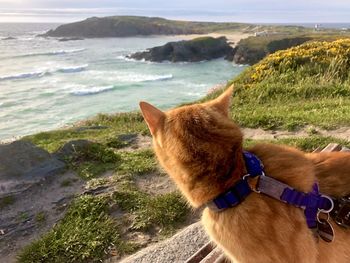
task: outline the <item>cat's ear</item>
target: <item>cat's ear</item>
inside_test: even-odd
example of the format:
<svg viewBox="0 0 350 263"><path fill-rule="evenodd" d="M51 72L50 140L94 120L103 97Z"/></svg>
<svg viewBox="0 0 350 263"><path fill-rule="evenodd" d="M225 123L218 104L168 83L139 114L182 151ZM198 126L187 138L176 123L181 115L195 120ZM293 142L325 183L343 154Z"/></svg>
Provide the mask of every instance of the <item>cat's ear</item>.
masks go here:
<svg viewBox="0 0 350 263"><path fill-rule="evenodd" d="M141 111L146 122L152 135L154 135L156 131L159 127L161 123L162 120L164 119L165 115L163 112L152 105L146 102L141 101L139 104Z"/></svg>
<svg viewBox="0 0 350 263"><path fill-rule="evenodd" d="M215 108L217 109L226 116L230 115L229 114L229 109L231 104L231 100L232 100L234 86L232 85L224 91L221 95L212 102Z"/></svg>

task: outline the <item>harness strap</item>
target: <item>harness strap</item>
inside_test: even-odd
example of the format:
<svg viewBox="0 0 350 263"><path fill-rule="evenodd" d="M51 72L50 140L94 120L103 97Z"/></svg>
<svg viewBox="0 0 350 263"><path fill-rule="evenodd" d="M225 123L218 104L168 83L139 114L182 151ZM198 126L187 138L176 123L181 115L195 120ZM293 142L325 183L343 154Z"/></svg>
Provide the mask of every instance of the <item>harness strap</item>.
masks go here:
<svg viewBox="0 0 350 263"><path fill-rule="evenodd" d="M297 190L271 177L265 176L261 176L259 179L258 191L273 198L284 202L291 205L301 208L305 210L304 212L309 229L310 228L316 228L317 224L317 212L322 211L328 214L333 208L333 202L331 198L324 196L319 193L318 185L316 182L313 186L313 190L309 193L305 193Z"/></svg>
<svg viewBox="0 0 350 263"><path fill-rule="evenodd" d="M241 179L232 187L222 194L221 194L213 200L207 203L207 207L214 211L221 211L231 207L237 206L239 204L252 192L251 188L249 185L247 180ZM250 177L255 177L261 175L263 172L263 165L261 161L253 154L249 152L245 151L243 153L247 172Z"/></svg>
<svg viewBox="0 0 350 263"><path fill-rule="evenodd" d="M218 212L239 205L252 191L247 179L259 176L259 180L257 186L256 191L288 204L304 209L304 212L308 227L312 229L315 229L317 225L317 215L320 211L328 214L333 208L333 201L330 197L320 194L319 191L318 184L315 183L311 192L305 193L297 190L288 185L281 182L271 177L265 176L263 164L258 157L251 153L245 151L243 153L248 174L241 179L232 187L207 204L208 207L214 211Z"/></svg>

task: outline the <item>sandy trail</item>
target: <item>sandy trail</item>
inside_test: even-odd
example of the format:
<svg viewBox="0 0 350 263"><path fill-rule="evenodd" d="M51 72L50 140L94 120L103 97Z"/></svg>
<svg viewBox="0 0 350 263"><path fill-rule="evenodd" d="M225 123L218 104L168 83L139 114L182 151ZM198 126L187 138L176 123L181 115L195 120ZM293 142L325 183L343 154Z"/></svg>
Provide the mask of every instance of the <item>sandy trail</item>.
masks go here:
<svg viewBox="0 0 350 263"><path fill-rule="evenodd" d="M268 140L288 138L292 138L309 137L311 133L309 132L312 130L314 131L313 135L318 135L328 137L326 136L330 136L335 138L349 140L350 138L350 127L344 127L333 130L326 130L310 127L306 127L298 131L294 131L272 130L254 129L248 128L242 128L242 130L246 139L263 140Z"/></svg>

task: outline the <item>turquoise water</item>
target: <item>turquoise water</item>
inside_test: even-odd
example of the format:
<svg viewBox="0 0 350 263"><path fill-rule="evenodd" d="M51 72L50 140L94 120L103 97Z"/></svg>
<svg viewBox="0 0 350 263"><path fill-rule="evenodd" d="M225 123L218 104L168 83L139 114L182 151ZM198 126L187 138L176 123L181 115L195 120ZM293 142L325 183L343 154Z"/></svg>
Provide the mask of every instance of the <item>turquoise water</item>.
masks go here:
<svg viewBox="0 0 350 263"><path fill-rule="evenodd" d="M165 109L180 103L192 101L205 95L215 85L224 83L241 72L244 68L221 59L196 63L152 63L129 60L124 57L128 54L172 41L179 40L179 37L141 37L125 38L89 39L76 41L60 42L55 39L36 38L35 35L55 26L47 24L0 24L0 140L8 139L45 130L53 129L101 113L123 112L137 109L139 100L145 100ZM16 37L11 40L3 40L8 36Z"/></svg>

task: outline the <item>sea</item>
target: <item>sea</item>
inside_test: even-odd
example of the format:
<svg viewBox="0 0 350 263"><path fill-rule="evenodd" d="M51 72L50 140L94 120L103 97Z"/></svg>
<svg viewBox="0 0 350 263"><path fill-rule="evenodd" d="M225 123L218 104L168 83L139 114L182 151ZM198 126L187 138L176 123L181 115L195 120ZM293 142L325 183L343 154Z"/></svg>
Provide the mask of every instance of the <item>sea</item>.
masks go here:
<svg viewBox="0 0 350 263"><path fill-rule="evenodd" d="M128 59L127 55L169 42L180 40L180 36L162 36L119 38L88 39L62 42L52 38L37 37L51 28L56 28L59 24L24 23L0 23L0 142L39 132L50 130L69 125L77 121L91 117L99 113L111 113L132 111L138 109L138 102L142 100L150 102L163 109L167 109L179 104L196 100L204 96L215 86L224 84L244 70L245 66L237 65L222 59L192 63L153 63Z"/></svg>

